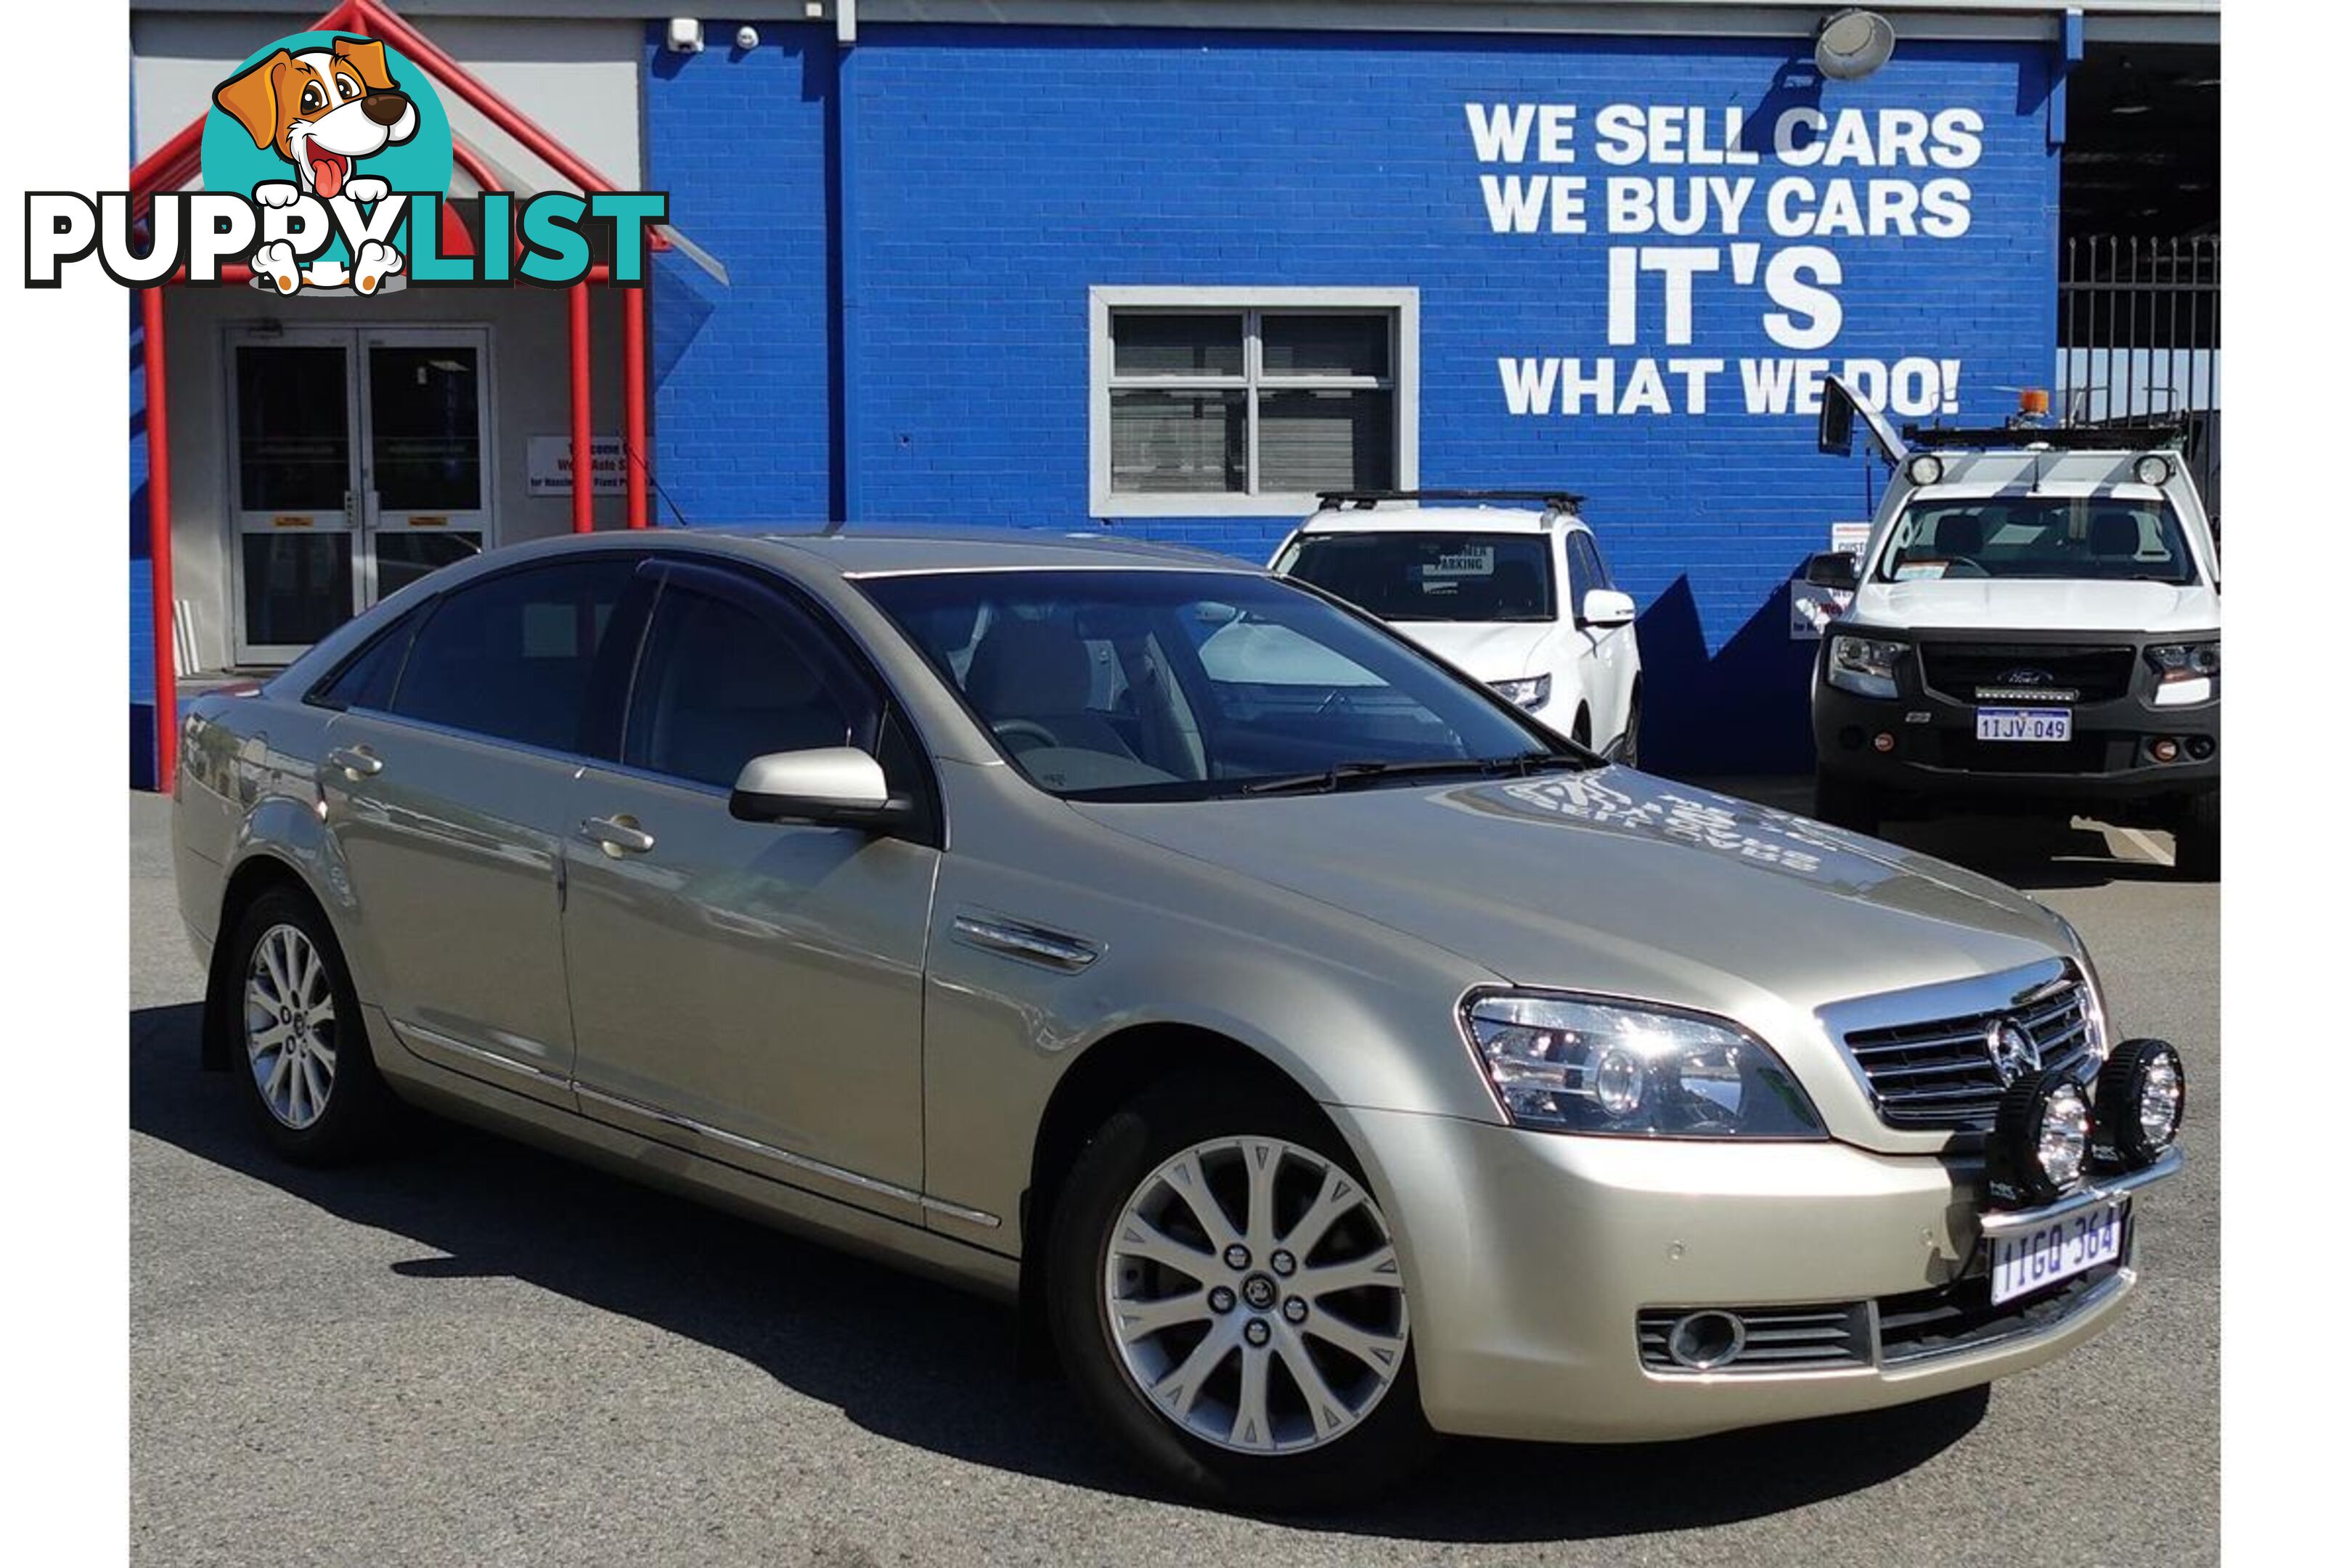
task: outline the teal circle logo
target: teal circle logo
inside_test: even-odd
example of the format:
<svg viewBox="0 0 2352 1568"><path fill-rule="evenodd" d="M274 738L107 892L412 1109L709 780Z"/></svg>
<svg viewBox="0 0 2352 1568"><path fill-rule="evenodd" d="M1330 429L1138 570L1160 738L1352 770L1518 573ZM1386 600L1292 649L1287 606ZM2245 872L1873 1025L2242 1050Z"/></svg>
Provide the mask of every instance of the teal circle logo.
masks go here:
<svg viewBox="0 0 2352 1568"><path fill-rule="evenodd" d="M385 203L402 194L446 195L454 169L453 138L446 111L423 68L379 40L347 33L311 31L284 37L254 52L215 87L200 143L201 172L207 191L248 194L263 212L265 240L253 258L257 283L291 294L300 288L366 293L398 285L407 254L410 220L405 202L397 205L397 222L384 223ZM273 213L281 225L300 227L302 237L271 237ZM320 228L295 224L296 211Z"/></svg>

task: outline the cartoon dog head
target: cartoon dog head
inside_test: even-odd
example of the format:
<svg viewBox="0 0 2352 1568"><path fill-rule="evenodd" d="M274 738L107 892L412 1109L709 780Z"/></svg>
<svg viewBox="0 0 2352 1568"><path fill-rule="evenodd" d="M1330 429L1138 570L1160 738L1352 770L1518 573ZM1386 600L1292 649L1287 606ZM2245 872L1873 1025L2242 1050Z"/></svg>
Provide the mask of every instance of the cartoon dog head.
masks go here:
<svg viewBox="0 0 2352 1568"><path fill-rule="evenodd" d="M373 39L338 36L329 47L292 53L281 48L215 88L215 101L252 136L256 147L271 149L297 168L302 191L330 200L340 195L351 179L354 162L415 136L418 122L415 106L389 76L384 45Z"/></svg>

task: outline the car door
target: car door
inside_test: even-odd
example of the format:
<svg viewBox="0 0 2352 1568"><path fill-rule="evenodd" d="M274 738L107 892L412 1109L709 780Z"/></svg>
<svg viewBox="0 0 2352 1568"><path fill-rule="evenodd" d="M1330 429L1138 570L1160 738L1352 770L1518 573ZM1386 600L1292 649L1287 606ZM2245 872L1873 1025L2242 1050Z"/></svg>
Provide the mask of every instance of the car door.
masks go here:
<svg viewBox="0 0 2352 1568"><path fill-rule="evenodd" d="M938 859L936 832L883 836L846 826L738 820L729 813L730 787L748 759L769 752L855 743L882 757L895 793L935 801L927 773L870 669L819 617L782 587L721 563L651 562L646 570L658 581L615 762L584 771L563 847L569 885L562 928L577 1042L576 1081L583 1113L696 1152L919 1223L922 1177L921 1037L924 945Z"/></svg>
<svg viewBox="0 0 2352 1568"><path fill-rule="evenodd" d="M576 773L592 743L593 692L625 667L632 638L621 623L635 561L627 554L591 554L510 569L460 586L408 616L328 689L344 709L329 724L321 782L326 823L358 917L344 933L402 1047L437 1065L568 1107L572 1047L559 910L562 847Z"/></svg>
<svg viewBox="0 0 2352 1568"><path fill-rule="evenodd" d="M1628 716L1633 665L1633 632L1631 625L1602 626L1588 622L1583 614L1585 595L1592 589L1613 589L1613 583L1591 533L1572 527L1566 535L1574 611L1580 647L1581 682L1591 711L1591 744L1605 749L1622 734Z"/></svg>

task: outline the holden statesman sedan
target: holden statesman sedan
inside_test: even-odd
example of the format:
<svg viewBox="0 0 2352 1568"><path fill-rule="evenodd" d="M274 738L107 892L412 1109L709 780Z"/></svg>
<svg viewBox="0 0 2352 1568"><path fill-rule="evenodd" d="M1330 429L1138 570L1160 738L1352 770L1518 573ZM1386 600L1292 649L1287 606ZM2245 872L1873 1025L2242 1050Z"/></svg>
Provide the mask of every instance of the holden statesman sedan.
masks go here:
<svg viewBox="0 0 2352 1568"><path fill-rule="evenodd" d="M497 552L408 585L250 692L204 698L186 721L173 825L179 900L209 976L203 1052L236 1077L262 1136L294 1161L336 1161L379 1145L409 1104L478 1122L1014 1301L1096 1418L1161 1482L1223 1504L1297 1509L1376 1494L1449 1433L1571 1440L1659 1439L1914 1401L2038 1365L2102 1330L2132 1289L2139 1193L2179 1166L2180 1060L2162 1041L2115 1041L2092 961L2065 921L2000 884L1869 839L1603 763L1354 609L1228 558L1087 535L689 530L591 536Z"/></svg>

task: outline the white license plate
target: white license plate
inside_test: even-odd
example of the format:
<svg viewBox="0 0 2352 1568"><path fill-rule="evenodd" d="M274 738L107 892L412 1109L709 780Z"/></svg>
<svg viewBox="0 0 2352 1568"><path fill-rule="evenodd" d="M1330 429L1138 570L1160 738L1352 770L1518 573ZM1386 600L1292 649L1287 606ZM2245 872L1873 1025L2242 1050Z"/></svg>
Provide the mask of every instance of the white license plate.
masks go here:
<svg viewBox="0 0 2352 1568"><path fill-rule="evenodd" d="M2066 742L2071 740L2071 710L1979 708L1976 711L1976 737L1981 742Z"/></svg>
<svg viewBox="0 0 2352 1568"><path fill-rule="evenodd" d="M1991 1299L1995 1304L2048 1287L2121 1257L2128 1201L2119 1201L2080 1209L2032 1229L1994 1238L1992 1245Z"/></svg>

